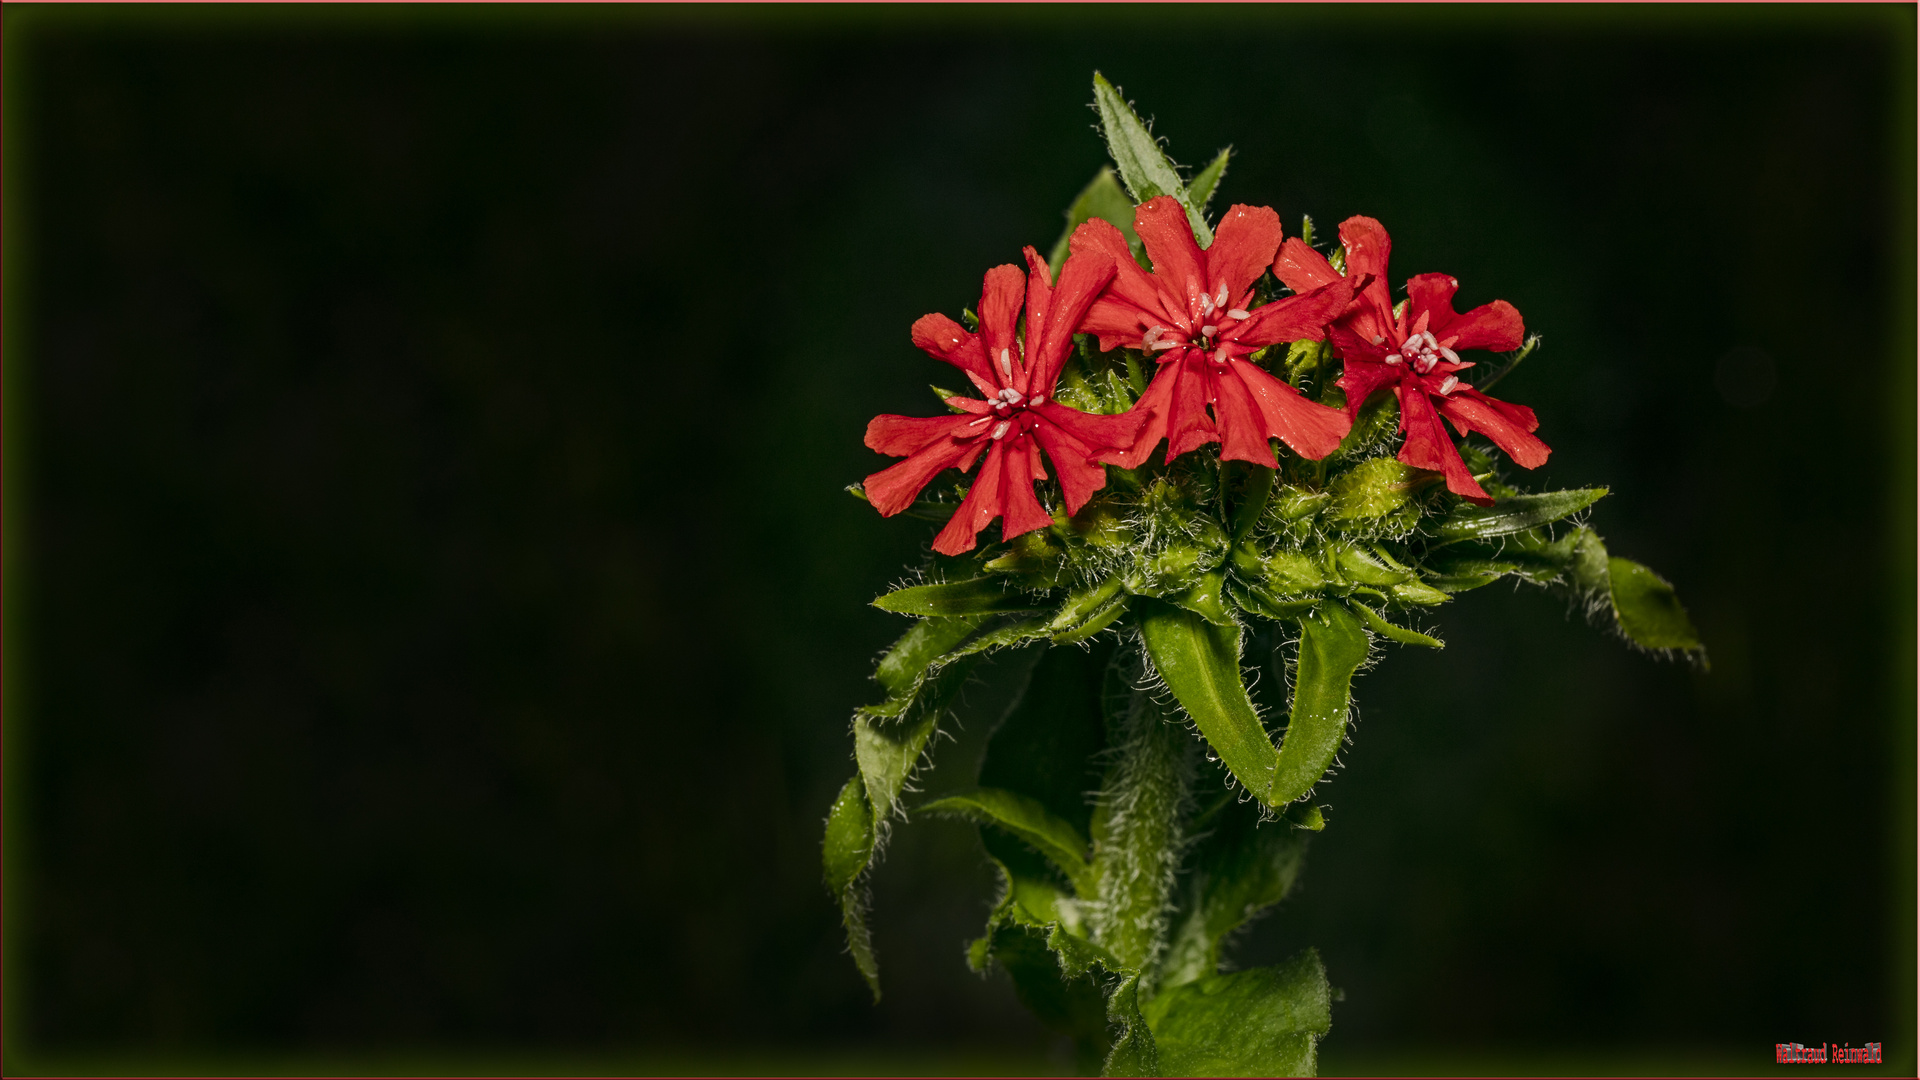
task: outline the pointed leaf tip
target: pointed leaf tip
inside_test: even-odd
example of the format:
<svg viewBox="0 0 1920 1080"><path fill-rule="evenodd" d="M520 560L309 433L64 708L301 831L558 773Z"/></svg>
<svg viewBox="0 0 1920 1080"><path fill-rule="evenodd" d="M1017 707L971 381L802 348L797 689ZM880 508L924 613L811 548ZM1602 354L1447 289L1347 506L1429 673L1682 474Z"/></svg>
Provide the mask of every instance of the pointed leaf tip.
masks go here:
<svg viewBox="0 0 1920 1080"><path fill-rule="evenodd" d="M1212 231L1190 198L1187 186L1144 122L1115 86L1097 72L1094 76L1095 108L1100 118L1101 128L1121 178L1136 204L1164 195L1176 198L1185 211L1199 244L1204 248L1212 243Z"/></svg>

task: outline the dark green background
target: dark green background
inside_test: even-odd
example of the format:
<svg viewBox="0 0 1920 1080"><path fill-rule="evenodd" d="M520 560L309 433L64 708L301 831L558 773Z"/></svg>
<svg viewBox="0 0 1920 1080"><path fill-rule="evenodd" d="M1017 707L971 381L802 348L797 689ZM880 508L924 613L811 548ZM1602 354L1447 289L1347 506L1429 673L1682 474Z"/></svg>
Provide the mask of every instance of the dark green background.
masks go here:
<svg viewBox="0 0 1920 1080"><path fill-rule="evenodd" d="M246 1067L428 1069L1048 1069L1064 1061L999 980L977 981L961 960L993 889L970 829L936 822L899 829L875 884L885 1003L868 1003L815 866L825 805L851 770L846 721L898 620L864 606L930 539L931 526L879 518L840 489L885 463L859 444L871 414L938 411L924 384L951 374L909 346L912 319L974 302L983 270L1056 238L1063 206L1105 158L1086 106L1096 66L1126 88L1185 163L1237 146L1221 200L1274 204L1286 220L1379 216L1395 236L1394 276L1450 271L1468 304L1508 298L1547 344L1501 391L1537 409L1554 455L1534 486L1613 485L1592 520L1614 549L1673 580L1713 649L1711 674L1633 654L1537 591L1472 593L1437 617L1446 652L1393 651L1357 686L1360 716L1299 894L1242 941L1248 964L1316 943L1341 989L1326 1067L1766 1068L1774 1041L1884 1041L1890 1061L1913 1062L1913 8L766 10L61 10L6 6L6 1024L8 1069Z"/></svg>

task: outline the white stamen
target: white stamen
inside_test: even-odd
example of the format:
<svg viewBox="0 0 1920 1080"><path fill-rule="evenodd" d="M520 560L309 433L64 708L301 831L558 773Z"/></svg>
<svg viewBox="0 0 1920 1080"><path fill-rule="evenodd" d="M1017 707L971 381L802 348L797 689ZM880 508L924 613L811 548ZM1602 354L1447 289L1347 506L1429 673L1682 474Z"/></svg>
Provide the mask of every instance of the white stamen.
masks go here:
<svg viewBox="0 0 1920 1080"><path fill-rule="evenodd" d="M1212 358L1216 364L1225 364L1229 359L1227 345L1221 345L1215 352Z"/></svg>
<svg viewBox="0 0 1920 1080"><path fill-rule="evenodd" d="M1159 341L1150 346L1151 351L1162 351L1180 347L1185 343L1176 341Z"/></svg>
<svg viewBox="0 0 1920 1080"><path fill-rule="evenodd" d="M991 434L991 438L995 440L1001 439L1006 433L1011 426L1011 422L1002 420L994 429Z"/></svg>
<svg viewBox="0 0 1920 1080"><path fill-rule="evenodd" d="M1038 406L1044 404L1046 399L1044 395L1034 395L1029 402L1029 406Z"/></svg>
<svg viewBox="0 0 1920 1080"><path fill-rule="evenodd" d="M970 428L977 427L990 422L993 418L990 416L983 416L965 426Z"/></svg>
<svg viewBox="0 0 1920 1080"><path fill-rule="evenodd" d="M1456 376L1450 375L1443 380L1438 392L1443 395L1450 394L1460 381Z"/></svg>
<svg viewBox="0 0 1920 1080"><path fill-rule="evenodd" d="M1378 345L1382 343L1385 339L1384 335L1376 335L1371 339L1371 344Z"/></svg>
<svg viewBox="0 0 1920 1080"><path fill-rule="evenodd" d="M1227 316L1234 319L1243 320L1250 318L1250 314L1247 310L1239 308L1235 308L1227 311Z"/></svg>
<svg viewBox="0 0 1920 1080"><path fill-rule="evenodd" d="M1155 325L1143 336L1143 342L1147 347L1151 347L1162 336L1167 332L1167 328L1159 325Z"/></svg>
<svg viewBox="0 0 1920 1080"><path fill-rule="evenodd" d="M1422 336L1428 349L1436 349L1439 343L1430 330L1423 331Z"/></svg>
<svg viewBox="0 0 1920 1080"><path fill-rule="evenodd" d="M1010 354L1010 349L1004 348L1000 351L999 360L1000 366L1005 377L1011 379L1012 372Z"/></svg>
<svg viewBox="0 0 1920 1080"><path fill-rule="evenodd" d="M1021 396L1020 392L1016 389L1010 387L1002 389L997 396L1004 402L1008 404L1017 403Z"/></svg>
<svg viewBox="0 0 1920 1080"><path fill-rule="evenodd" d="M1227 286L1223 283L1219 288L1213 305L1217 308L1225 307L1227 301Z"/></svg>
<svg viewBox="0 0 1920 1080"><path fill-rule="evenodd" d="M1218 332L1218 327L1214 325L1206 325L1202 327L1202 336L1210 338Z"/></svg>
<svg viewBox="0 0 1920 1080"><path fill-rule="evenodd" d="M1458 355L1450 349L1444 346L1440 346L1438 350L1449 362L1456 363L1460 362Z"/></svg>
<svg viewBox="0 0 1920 1080"><path fill-rule="evenodd" d="M1401 360L1401 356L1397 353L1389 353L1385 359L1385 363L1392 365L1398 364Z"/></svg>
<svg viewBox="0 0 1920 1080"><path fill-rule="evenodd" d="M1203 293L1198 299L1199 306L1203 315L1209 315L1215 310L1216 306L1211 296Z"/></svg>

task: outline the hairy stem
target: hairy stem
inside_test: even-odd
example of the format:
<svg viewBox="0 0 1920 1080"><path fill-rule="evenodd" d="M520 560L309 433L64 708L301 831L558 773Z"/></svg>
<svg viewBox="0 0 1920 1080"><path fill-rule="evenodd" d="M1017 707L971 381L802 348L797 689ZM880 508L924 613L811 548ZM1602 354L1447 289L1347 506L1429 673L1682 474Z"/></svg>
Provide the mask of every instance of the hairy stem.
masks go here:
<svg viewBox="0 0 1920 1080"><path fill-rule="evenodd" d="M1095 872L1101 888L1094 921L1096 939L1129 969L1142 972L1142 997L1151 995L1155 966L1165 946L1172 888L1181 854L1192 768L1187 751L1189 738L1174 706L1159 704L1143 685L1145 664L1138 643L1117 651L1105 675L1104 702L1109 732L1109 760L1092 822Z"/></svg>

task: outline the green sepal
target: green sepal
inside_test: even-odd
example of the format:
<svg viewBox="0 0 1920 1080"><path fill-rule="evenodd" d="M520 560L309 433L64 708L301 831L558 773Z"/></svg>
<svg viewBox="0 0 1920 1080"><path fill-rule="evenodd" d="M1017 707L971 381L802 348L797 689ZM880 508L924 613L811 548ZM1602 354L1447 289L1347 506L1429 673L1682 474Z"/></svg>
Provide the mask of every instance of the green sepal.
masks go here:
<svg viewBox="0 0 1920 1080"><path fill-rule="evenodd" d="M1186 191L1188 202L1204 214L1224 174L1233 151L1230 146L1225 148L1187 184Z"/></svg>
<svg viewBox="0 0 1920 1080"><path fill-rule="evenodd" d="M1225 569L1217 568L1200 576L1199 582L1189 589L1169 599L1174 603L1201 616L1217 626L1238 627L1224 603Z"/></svg>
<svg viewBox="0 0 1920 1080"><path fill-rule="evenodd" d="M1440 649L1446 647L1444 642L1430 636L1398 626L1387 621L1380 614L1363 604L1349 602L1348 606L1367 629L1398 643Z"/></svg>
<svg viewBox="0 0 1920 1080"><path fill-rule="evenodd" d="M1070 252L1070 240L1074 231L1088 220L1100 218L1116 226L1123 234L1136 260L1142 260L1144 247L1133 227L1135 204L1121 187L1112 168L1103 166L1093 179L1076 197L1067 210L1067 225L1051 250L1048 261L1051 272L1057 278Z"/></svg>
<svg viewBox="0 0 1920 1080"><path fill-rule="evenodd" d="M1306 844L1304 831L1325 823L1311 804L1295 804L1314 813L1309 825L1295 824L1293 806L1283 820L1264 820L1257 808L1240 802L1229 791L1193 822L1198 837L1188 858L1181 915L1176 922L1160 967L1159 992L1216 974L1225 938L1269 907L1282 901L1293 887L1303 867ZM1310 821L1305 813L1300 813L1299 821Z"/></svg>
<svg viewBox="0 0 1920 1080"><path fill-rule="evenodd" d="M1602 487L1521 495L1497 500L1488 508L1465 502L1434 526L1435 546L1466 540L1478 540L1515 533L1563 519L1586 508L1607 495L1609 489Z"/></svg>
<svg viewBox="0 0 1920 1080"><path fill-rule="evenodd" d="M1163 1074L1174 1076L1258 1077L1315 1075L1317 1042L1331 1029L1331 992L1318 953L1310 949L1284 964L1203 978L1156 996L1146 1007L1145 1016L1153 1031Z"/></svg>
<svg viewBox="0 0 1920 1080"><path fill-rule="evenodd" d="M966 413L968 410L954 406L948 403L951 398L964 396L955 391L929 384L929 388L940 401L951 413L958 414Z"/></svg>
<svg viewBox="0 0 1920 1080"><path fill-rule="evenodd" d="M1212 243L1212 232L1201 213L1189 199L1187 186L1146 126L1118 89L1096 71L1094 78L1095 105L1108 146L1122 181L1136 204L1164 195L1174 197L1184 209L1199 245L1204 248Z"/></svg>
<svg viewBox="0 0 1920 1080"><path fill-rule="evenodd" d="M876 960L867 923L867 896L857 882L870 863L875 843L874 822L861 777L857 774L844 785L829 813L823 845L823 866L825 883L840 905L850 953L877 1003L881 996Z"/></svg>
<svg viewBox="0 0 1920 1080"><path fill-rule="evenodd" d="M1115 622L1126 613L1129 601L1127 595L1119 595L1091 615L1080 626L1053 635L1052 640L1059 644L1073 644L1089 639Z"/></svg>
<svg viewBox="0 0 1920 1080"><path fill-rule="evenodd" d="M1242 589L1229 586L1229 595L1240 609L1253 615L1275 621L1296 619L1312 611L1321 602L1318 597L1303 599L1284 599L1269 590L1259 586L1252 586Z"/></svg>
<svg viewBox="0 0 1920 1080"><path fill-rule="evenodd" d="M1195 612L1164 603L1147 602L1140 611L1139 624L1143 642L1157 672L1234 777L1260 801L1274 806L1273 787L1279 757L1243 683L1240 668L1241 633L1239 627L1214 625Z"/></svg>
<svg viewBox="0 0 1920 1080"><path fill-rule="evenodd" d="M1288 730L1282 743L1269 802L1277 807L1304 798L1325 774L1345 735L1349 709L1351 679L1369 653L1369 640L1360 623L1342 604L1322 604L1313 615L1299 619L1301 633Z"/></svg>
<svg viewBox="0 0 1920 1080"><path fill-rule="evenodd" d="M1029 845L1064 873L1080 897L1091 897L1097 894L1097 883L1090 872L1088 840L1071 823L1056 816L1037 800L1017 793L995 788L979 788L946 797L922 806L922 812L955 816L1005 830Z"/></svg>
<svg viewBox="0 0 1920 1080"><path fill-rule="evenodd" d="M1058 640L1060 635L1074 633L1092 619L1106 611L1117 598L1124 604L1122 579L1116 573L1098 585L1070 590L1066 599L1056 611L1047 624L1048 632Z"/></svg>
<svg viewBox="0 0 1920 1080"><path fill-rule="evenodd" d="M1030 597L1008 589L1000 578L989 576L960 581L911 586L892 591L872 601L873 607L899 614L950 617L1035 610L1040 606Z"/></svg>
<svg viewBox="0 0 1920 1080"><path fill-rule="evenodd" d="M1359 463L1340 474L1329 484L1328 492L1332 497L1328 512L1329 519L1336 522L1358 522L1386 517L1405 508L1419 482L1415 470L1392 457L1376 457Z"/></svg>
<svg viewBox="0 0 1920 1080"><path fill-rule="evenodd" d="M985 617L925 618L906 632L878 661L874 677L887 692L887 699L878 705L861 707L858 712L863 715L882 718L899 716L911 703L930 667L977 630Z"/></svg>
<svg viewBox="0 0 1920 1080"><path fill-rule="evenodd" d="M1232 517L1231 542L1237 546L1250 535L1263 514L1273 490L1275 470L1256 465L1247 478L1238 504L1234 509Z"/></svg>
<svg viewBox="0 0 1920 1080"><path fill-rule="evenodd" d="M1655 650L1675 650L1695 654L1704 662L1705 647L1672 586L1646 566L1623 558L1611 557L1608 561L1611 603L1621 632L1636 645Z"/></svg>

